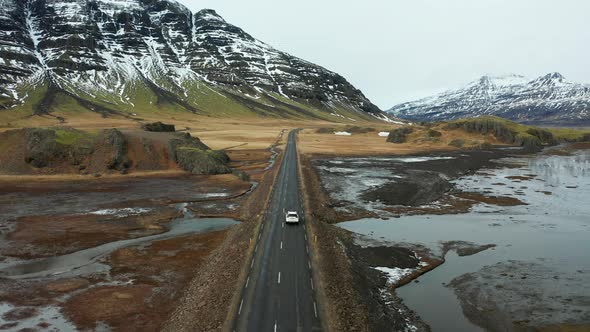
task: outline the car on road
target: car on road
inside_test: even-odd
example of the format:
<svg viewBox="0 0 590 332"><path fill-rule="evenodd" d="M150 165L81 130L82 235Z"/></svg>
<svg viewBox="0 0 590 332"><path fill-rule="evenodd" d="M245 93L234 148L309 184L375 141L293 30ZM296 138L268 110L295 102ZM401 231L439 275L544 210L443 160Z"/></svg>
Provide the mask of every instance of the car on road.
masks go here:
<svg viewBox="0 0 590 332"><path fill-rule="evenodd" d="M289 211L286 213L286 217L285 221L287 224L292 223L299 223L299 217L297 212L295 211Z"/></svg>

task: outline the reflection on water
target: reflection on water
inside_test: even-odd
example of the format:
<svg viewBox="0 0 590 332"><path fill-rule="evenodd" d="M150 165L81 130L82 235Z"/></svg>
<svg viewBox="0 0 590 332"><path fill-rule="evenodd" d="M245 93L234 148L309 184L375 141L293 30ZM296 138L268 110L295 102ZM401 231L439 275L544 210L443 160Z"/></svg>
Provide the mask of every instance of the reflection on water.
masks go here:
<svg viewBox="0 0 590 332"><path fill-rule="evenodd" d="M467 191L487 192L491 195L515 195L521 192L524 196L515 196L529 204L525 206L505 207L482 205L477 207L470 213L459 215L427 216L409 216L391 220L366 219L339 224L344 228L372 238L378 233L379 239L396 243L422 244L436 252L441 250L441 242L459 240L483 244L495 243L497 247L469 257L459 257L454 253L447 254L445 264L419 278L420 283L411 283L397 290L407 306L414 310L436 331L475 331L480 330L463 316L460 304L452 289L443 286L456 277L467 273L479 271L482 267L510 260L517 260L541 263L558 271L569 273L578 270L590 270L590 217L590 152L584 151L572 156L541 156L509 160L523 167L484 171L492 175L472 175L456 181L457 187ZM586 288L575 289L579 294L590 295L590 275L578 273L579 278L586 278Z"/></svg>

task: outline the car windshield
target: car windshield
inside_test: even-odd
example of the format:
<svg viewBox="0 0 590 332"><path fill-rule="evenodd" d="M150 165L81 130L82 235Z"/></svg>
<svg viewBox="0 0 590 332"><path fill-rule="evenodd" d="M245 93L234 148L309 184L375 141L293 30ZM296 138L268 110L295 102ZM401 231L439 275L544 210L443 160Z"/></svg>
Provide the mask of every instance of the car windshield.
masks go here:
<svg viewBox="0 0 590 332"><path fill-rule="evenodd" d="M288 213L288 215L286 216L291 217L297 217L297 213Z"/></svg>

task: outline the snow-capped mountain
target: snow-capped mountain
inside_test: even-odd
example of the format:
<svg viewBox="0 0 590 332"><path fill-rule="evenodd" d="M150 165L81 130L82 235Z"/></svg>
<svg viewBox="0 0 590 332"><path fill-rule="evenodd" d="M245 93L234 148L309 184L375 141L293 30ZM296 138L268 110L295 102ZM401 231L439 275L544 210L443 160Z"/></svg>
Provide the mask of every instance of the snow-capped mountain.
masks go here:
<svg viewBox="0 0 590 332"><path fill-rule="evenodd" d="M544 125L581 125L585 126L590 124L590 87L586 85L572 82L567 80L559 73L551 73L531 80L519 75L493 76L484 76L461 89L448 91L434 96L400 104L388 110L390 114L414 121L440 121L484 115L493 115L524 123Z"/></svg>
<svg viewBox="0 0 590 332"><path fill-rule="evenodd" d="M334 116L343 116L341 111L384 118L388 118L358 90L339 75L321 67L278 50L256 39L237 27L227 22L213 10L203 10L194 14L184 6L172 0L0 0L0 107L9 108L33 103L35 113L46 113L55 108L56 94L62 94L88 109L106 114L156 105L173 104L197 113L211 108L211 104L219 103L211 98L227 98L256 113L276 113L279 105L287 113L306 113L310 108L323 110Z"/></svg>

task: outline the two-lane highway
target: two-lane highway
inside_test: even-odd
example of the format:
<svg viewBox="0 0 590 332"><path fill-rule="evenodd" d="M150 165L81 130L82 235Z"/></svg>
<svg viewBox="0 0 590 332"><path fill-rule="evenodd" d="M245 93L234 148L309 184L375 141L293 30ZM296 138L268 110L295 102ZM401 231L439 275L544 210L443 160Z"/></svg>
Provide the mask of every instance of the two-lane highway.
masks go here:
<svg viewBox="0 0 590 332"><path fill-rule="evenodd" d="M315 298L315 287L313 279L309 244L300 196L296 144L297 130L290 132L283 160L267 212L265 216L259 236L253 241L256 241L255 252L249 266L249 272L246 282L243 286L240 302L233 330L237 332L248 331L256 332L271 331L321 331L318 307ZM301 220L298 225L285 225L285 211L298 211Z"/></svg>

